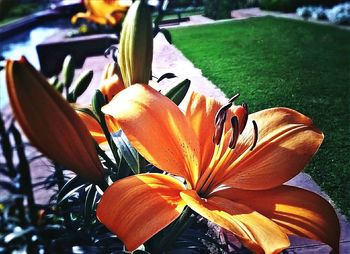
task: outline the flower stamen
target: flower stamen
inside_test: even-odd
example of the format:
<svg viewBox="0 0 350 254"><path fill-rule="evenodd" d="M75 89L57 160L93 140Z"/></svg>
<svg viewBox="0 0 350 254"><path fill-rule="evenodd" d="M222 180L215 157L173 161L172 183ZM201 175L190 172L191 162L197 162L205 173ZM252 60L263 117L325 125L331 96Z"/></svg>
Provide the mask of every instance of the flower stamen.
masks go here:
<svg viewBox="0 0 350 254"><path fill-rule="evenodd" d="M224 125L226 120L227 114L228 109L233 105L234 100L236 100L240 95L239 93L235 95L230 99L229 99L228 103L222 106L218 111L215 116L214 125L215 123L215 130L213 138L213 143L217 145L220 143L222 135L224 129Z"/></svg>
<svg viewBox="0 0 350 254"><path fill-rule="evenodd" d="M230 138L228 146L230 149L234 149L236 145L239 135L239 125L237 116L235 116L231 118L232 132L231 138Z"/></svg>
<svg viewBox="0 0 350 254"><path fill-rule="evenodd" d="M257 124L255 120L253 120L252 123L253 123L254 131L254 138L253 143L250 149L251 152L255 147L257 143L258 139L258 128Z"/></svg>
<svg viewBox="0 0 350 254"><path fill-rule="evenodd" d="M233 97L229 99L228 104L229 102L232 106L232 104L240 95L238 92L237 94L233 96Z"/></svg>
<svg viewBox="0 0 350 254"><path fill-rule="evenodd" d="M248 119L248 105L247 103L243 103L242 106L245 110L245 112L244 116L240 125L240 133L241 135L244 130L246 126Z"/></svg>
<svg viewBox="0 0 350 254"><path fill-rule="evenodd" d="M216 146L217 145L220 143L224 128L224 126L226 119L226 110L222 115L218 117L218 118L215 122L215 130L213 138L213 142Z"/></svg>

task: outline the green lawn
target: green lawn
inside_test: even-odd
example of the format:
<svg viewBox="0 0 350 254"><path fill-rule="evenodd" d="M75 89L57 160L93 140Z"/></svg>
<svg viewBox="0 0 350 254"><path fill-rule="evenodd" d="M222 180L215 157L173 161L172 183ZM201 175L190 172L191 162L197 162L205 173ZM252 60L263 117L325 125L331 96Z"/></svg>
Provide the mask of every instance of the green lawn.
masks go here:
<svg viewBox="0 0 350 254"><path fill-rule="evenodd" d="M11 8L9 10L5 16L1 19L0 20L0 26L5 25L16 20L33 13L35 12L43 9L45 5L44 3L36 2L30 2L26 3L22 3L17 5L15 5ZM8 0L6 1L10 1L12 0Z"/></svg>
<svg viewBox="0 0 350 254"><path fill-rule="evenodd" d="M223 90L227 96L231 96L238 92L242 93L239 102L247 101L251 111L256 111L270 107L283 106L295 109L305 114L313 119L315 125L325 133L325 139L318 153L307 167L306 172L310 173L315 181L328 193L342 211L349 217L350 213L350 84L350 32L331 27L304 22L268 17L237 21L232 21L211 25L172 29L173 43L211 80Z"/></svg>

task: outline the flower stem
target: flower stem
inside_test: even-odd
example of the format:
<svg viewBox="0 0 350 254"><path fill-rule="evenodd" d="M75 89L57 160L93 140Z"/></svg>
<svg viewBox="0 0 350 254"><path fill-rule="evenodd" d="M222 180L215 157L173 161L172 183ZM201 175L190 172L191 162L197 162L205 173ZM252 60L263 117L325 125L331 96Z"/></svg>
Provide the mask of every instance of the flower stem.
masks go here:
<svg viewBox="0 0 350 254"><path fill-rule="evenodd" d="M33 187L31 179L30 169L28 161L25 153L25 149L21 135L13 123L10 128L11 132L13 136L16 147L18 159L19 159L18 169L20 177L19 181L20 185L21 193L27 197L28 207L30 219L33 226L36 222L37 216L37 208L35 202L33 191Z"/></svg>

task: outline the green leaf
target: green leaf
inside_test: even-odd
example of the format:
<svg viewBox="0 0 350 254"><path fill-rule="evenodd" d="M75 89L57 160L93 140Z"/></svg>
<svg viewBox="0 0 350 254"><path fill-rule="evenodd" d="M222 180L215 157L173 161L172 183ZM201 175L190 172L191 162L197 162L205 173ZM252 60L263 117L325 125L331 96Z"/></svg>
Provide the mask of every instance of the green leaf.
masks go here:
<svg viewBox="0 0 350 254"><path fill-rule="evenodd" d="M106 101L103 95L100 90L96 90L94 96L93 94L92 103L92 107L93 111L97 117L98 117L101 121L103 117L104 119L104 115L101 109L106 103Z"/></svg>
<svg viewBox="0 0 350 254"><path fill-rule="evenodd" d="M132 252L130 253L132 254L151 254L149 252L142 250L136 250Z"/></svg>
<svg viewBox="0 0 350 254"><path fill-rule="evenodd" d="M52 77L48 79L49 84L55 87L59 81L58 77L56 76L52 76Z"/></svg>
<svg viewBox="0 0 350 254"><path fill-rule="evenodd" d="M28 227L28 228L21 230L16 231L9 234L5 236L3 241L7 244L13 241L14 240L24 236L31 233L35 231L35 228L33 227Z"/></svg>
<svg viewBox="0 0 350 254"><path fill-rule="evenodd" d="M113 139L113 140L122 156L135 174L140 174L139 155L135 148L132 147L128 140L126 136L123 131L119 131L111 135Z"/></svg>
<svg viewBox="0 0 350 254"><path fill-rule="evenodd" d="M78 190L86 185L82 178L78 176L75 176L66 183L62 188L58 194L57 199L57 203L58 205L65 201L68 198L74 193Z"/></svg>
<svg viewBox="0 0 350 254"><path fill-rule="evenodd" d="M190 86L191 81L187 79L186 79L180 83L170 90L166 95L169 99L170 99L177 105L179 105L186 95L188 90Z"/></svg>
<svg viewBox="0 0 350 254"><path fill-rule="evenodd" d="M55 86L54 89L55 87L56 91L59 91L57 92L62 93L64 88L63 84L59 81Z"/></svg>
<svg viewBox="0 0 350 254"><path fill-rule="evenodd" d="M94 185L90 185L86 196L85 203L84 212L85 224L91 224L92 221L94 217L94 213L96 205L98 192L97 193L96 186Z"/></svg>
<svg viewBox="0 0 350 254"><path fill-rule="evenodd" d="M97 121L99 120L97 119L95 114L88 108L77 108L74 110L82 112L86 114L87 114L92 117Z"/></svg>
<svg viewBox="0 0 350 254"><path fill-rule="evenodd" d="M88 87L93 77L93 72L92 70L88 70L88 71L83 72L74 83L74 87L75 87L72 93L72 97L74 101L76 101L78 97L82 95Z"/></svg>
<svg viewBox="0 0 350 254"><path fill-rule="evenodd" d="M167 29L160 29L160 30L159 32L163 34L165 38L168 42L170 44L172 44L172 37L170 33Z"/></svg>
<svg viewBox="0 0 350 254"><path fill-rule="evenodd" d="M158 83L164 79L169 79L177 77L175 74L171 73L166 73L162 75L157 81Z"/></svg>
<svg viewBox="0 0 350 254"><path fill-rule="evenodd" d="M111 180L114 181L125 178L125 177L129 176L132 171L130 167L124 158L120 155L121 156L120 163L118 165L118 170L116 175L116 179L113 179L111 176Z"/></svg>
<svg viewBox="0 0 350 254"><path fill-rule="evenodd" d="M67 90L70 86L73 80L74 76L75 67L75 63L73 59L69 54L64 60L62 70L64 82L64 84Z"/></svg>

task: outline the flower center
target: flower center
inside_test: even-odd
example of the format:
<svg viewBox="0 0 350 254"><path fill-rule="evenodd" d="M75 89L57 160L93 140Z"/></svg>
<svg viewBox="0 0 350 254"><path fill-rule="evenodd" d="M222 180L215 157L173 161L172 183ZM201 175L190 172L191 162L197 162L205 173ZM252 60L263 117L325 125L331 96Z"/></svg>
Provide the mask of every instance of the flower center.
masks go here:
<svg viewBox="0 0 350 254"><path fill-rule="evenodd" d="M203 172L197 188L200 190L200 193L206 195L215 186L221 181L216 178L224 178L225 174L221 169L231 168L232 162L238 158L242 153L252 151L256 146L258 139L258 128L257 124L254 120L252 121L253 127L253 140L249 150L247 150L247 147L240 146L235 149L239 138L246 127L248 120L248 106L245 102L240 106L236 106L229 114L233 115L230 120L231 126L231 130L227 129L226 122L229 109L233 106L233 102L239 97L239 94L235 94L228 102L219 109L215 117L214 122L215 128L213 138L213 143L216 145L211 162L207 169Z"/></svg>
<svg viewBox="0 0 350 254"><path fill-rule="evenodd" d="M241 105L234 109L234 116L230 118L231 123L232 133L228 145L229 149L235 149L239 136L244 130L247 124L248 120L248 106L245 102ZM228 103L221 107L218 111L215 117L214 123L215 127L213 138L213 142L215 145L219 145L224 133L225 124L227 117L227 111L232 107L233 103L241 94L237 94L231 98ZM250 150L253 150L256 145L258 138L258 127L254 119L252 122L254 130L254 136L252 145Z"/></svg>

